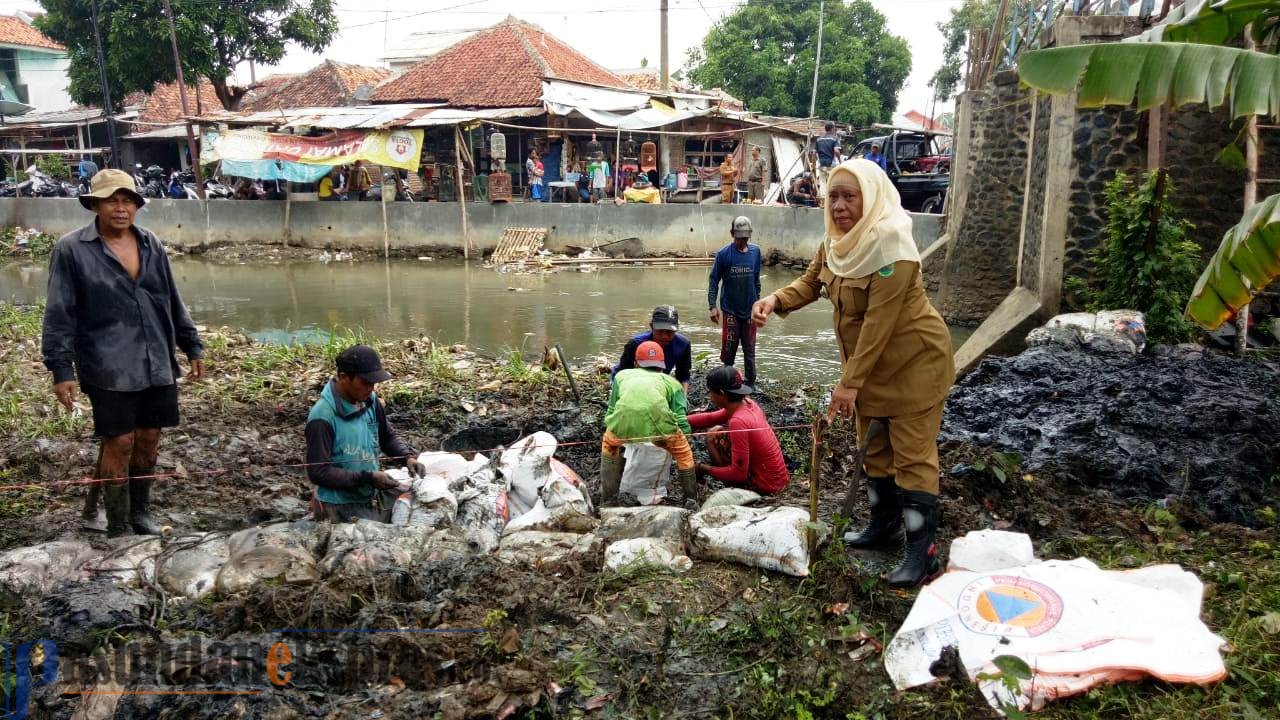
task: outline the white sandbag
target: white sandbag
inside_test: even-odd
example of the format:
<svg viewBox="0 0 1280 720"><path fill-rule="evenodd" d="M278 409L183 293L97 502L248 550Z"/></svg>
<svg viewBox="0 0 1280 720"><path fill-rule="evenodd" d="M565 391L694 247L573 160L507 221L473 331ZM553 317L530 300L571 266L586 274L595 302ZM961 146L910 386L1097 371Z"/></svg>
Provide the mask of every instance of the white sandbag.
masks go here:
<svg viewBox="0 0 1280 720"><path fill-rule="evenodd" d="M670 469L673 461L671 455L664 449L649 443L626 443L623 449L625 464L620 486L620 492L634 496L641 505L659 505L670 492Z"/></svg>
<svg viewBox="0 0 1280 720"><path fill-rule="evenodd" d="M1094 350L1132 354L1142 353L1146 343L1145 316L1136 310L1109 310L1096 313L1071 313L1055 316L1043 326L1028 333L1026 340L1027 346L1060 345L1071 347L1084 346Z"/></svg>
<svg viewBox="0 0 1280 720"><path fill-rule="evenodd" d="M1027 534L998 530L984 529L970 532L952 542L948 556L947 570L965 570L977 572L987 572L1009 567L1016 567L1038 562L1035 558L1031 540Z"/></svg>
<svg viewBox="0 0 1280 720"><path fill-rule="evenodd" d="M593 534L582 534L535 531L525 531L504 536L495 556L504 563L540 568L559 566L570 561L589 561L599 557L603 543Z"/></svg>
<svg viewBox="0 0 1280 720"><path fill-rule="evenodd" d="M639 566L650 566L664 568L679 572L685 572L692 568L692 560L681 552L681 547L678 541L667 539L642 537L617 541L607 547L605 553L605 567L610 570L617 571L623 568L631 568Z"/></svg>
<svg viewBox="0 0 1280 720"><path fill-rule="evenodd" d="M287 583L299 583L314 582L320 578L320 570L315 558L316 552L327 540L332 524L301 521L246 529L235 534L228 540L229 560L219 571L216 585L220 593L229 594L250 588L266 580L275 580Z"/></svg>
<svg viewBox="0 0 1280 720"><path fill-rule="evenodd" d="M577 472L553 456L549 461L554 475L540 493L546 503L548 508L553 510L563 502L581 503L583 512L587 514L594 514L594 508L591 500L589 488ZM556 487L555 492L563 498L559 501L547 495L549 487ZM577 493L569 493L560 486L567 486L574 489Z"/></svg>
<svg viewBox="0 0 1280 720"><path fill-rule="evenodd" d="M670 506L653 506L651 507L601 508L600 513L601 526L595 532L606 543L638 538L655 538L672 540L678 542L683 540L690 511L681 508Z"/></svg>
<svg viewBox="0 0 1280 720"><path fill-rule="evenodd" d="M731 561L801 577L808 576L809 555L806 537L806 526L809 522L808 512L800 508L783 506L772 508L748 508L737 506L721 506L694 514L690 519L691 540L690 545L693 556L704 559ZM825 528L819 535L819 543L826 538Z"/></svg>
<svg viewBox="0 0 1280 720"><path fill-rule="evenodd" d="M18 596L32 591L42 595L58 583L73 576L81 564L95 553L85 541L59 540L28 547L14 549L0 554L0 596Z"/></svg>
<svg viewBox="0 0 1280 720"><path fill-rule="evenodd" d="M538 432L517 441L500 456L498 467L507 487L510 516L514 518L530 510L537 500L541 489L553 475L550 460L557 446L557 440L547 432Z"/></svg>
<svg viewBox="0 0 1280 720"><path fill-rule="evenodd" d="M1046 701L1085 691L1099 683L1135 680L1148 675L1170 682L1210 684L1227 676L1220 652L1227 644L1199 620L1203 587L1198 578L1176 566L1165 565L1124 572L1102 570L1084 558L1068 561L1052 560L988 572L948 571L924 588L885 653L885 668L899 690L933 682L929 667L947 645L957 647L963 667L974 680L980 673L998 673L993 660L1006 654L1020 658L1032 669L1032 678L1023 681L1018 693L1010 693L1000 681L984 680L978 685L994 708L1007 703L1022 709L1039 709Z"/></svg>
<svg viewBox="0 0 1280 720"><path fill-rule="evenodd" d="M510 521L504 531L504 535L531 530L562 533L583 533L590 532L598 526L599 522L596 518L580 509L578 504L562 504L553 509L548 508L540 496L530 511Z"/></svg>
<svg viewBox="0 0 1280 720"><path fill-rule="evenodd" d="M699 510L707 510L715 507L736 505L743 506L752 505L760 500L762 496L758 493L749 489L727 487L717 491L707 498Z"/></svg>
<svg viewBox="0 0 1280 720"><path fill-rule="evenodd" d="M319 566L326 576L335 575L350 577L355 575L373 573L393 568L407 568L419 557L435 529L428 526L398 526L365 519L350 523L336 524L331 533L327 552Z"/></svg>
<svg viewBox="0 0 1280 720"><path fill-rule="evenodd" d="M475 532L485 531L496 537L502 534L509 518L507 501L508 493L501 483L495 482L460 491L457 497L459 506L455 521L456 527Z"/></svg>
<svg viewBox="0 0 1280 720"><path fill-rule="evenodd" d="M436 528L447 527L455 522L458 509L458 500L450 489L450 480L444 475L430 475L420 478L410 477L407 470L400 470L410 487L409 491L401 494L393 506L390 525ZM394 479L401 480L396 470L387 471Z"/></svg>
<svg viewBox="0 0 1280 720"><path fill-rule="evenodd" d="M478 452L469 462L463 455L441 451L426 451L419 454L418 459L425 467L425 477L442 478L447 486L451 486L465 478L488 464L488 459Z"/></svg>
<svg viewBox="0 0 1280 720"><path fill-rule="evenodd" d="M218 572L229 559L227 536L213 533L203 535L174 538L169 548L177 548L161 554L157 561L157 582L166 591L182 597L199 598L215 590Z"/></svg>
<svg viewBox="0 0 1280 720"><path fill-rule="evenodd" d="M80 565L80 575L84 580L96 577L107 577L118 583L136 587L146 583L154 583L156 560L163 548L159 537L149 537L126 536L106 540L114 548L104 554L90 558Z"/></svg>

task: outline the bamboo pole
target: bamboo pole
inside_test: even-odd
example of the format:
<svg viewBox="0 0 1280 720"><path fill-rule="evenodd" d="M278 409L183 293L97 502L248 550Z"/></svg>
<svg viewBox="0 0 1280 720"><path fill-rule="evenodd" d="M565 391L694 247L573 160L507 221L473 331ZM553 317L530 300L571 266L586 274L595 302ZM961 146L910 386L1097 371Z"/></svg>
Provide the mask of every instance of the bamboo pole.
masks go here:
<svg viewBox="0 0 1280 720"><path fill-rule="evenodd" d="M468 217L466 204L465 189L463 182L462 151L462 134L460 125L455 125L455 130L456 190L461 210L461 216L464 252L464 260L469 260L471 242L468 225Z"/></svg>
<svg viewBox="0 0 1280 720"><path fill-rule="evenodd" d="M1246 211L1257 203L1258 149L1258 124L1257 115L1249 115L1246 121L1246 178L1244 186L1243 209ZM1237 355L1245 356L1248 345L1247 336L1250 305L1246 303L1236 314L1236 329L1235 350ZM1248 25L1244 33L1246 51L1257 49L1252 34L1252 25ZM1250 283L1247 277L1240 278L1248 289Z"/></svg>
<svg viewBox="0 0 1280 720"><path fill-rule="evenodd" d="M823 445L827 426L827 418L820 414L813 420L811 455L809 472L810 478L809 499L810 523L815 525L818 521L819 480L821 475L821 466ZM817 547L817 531L811 527L807 531L807 544L811 560Z"/></svg>

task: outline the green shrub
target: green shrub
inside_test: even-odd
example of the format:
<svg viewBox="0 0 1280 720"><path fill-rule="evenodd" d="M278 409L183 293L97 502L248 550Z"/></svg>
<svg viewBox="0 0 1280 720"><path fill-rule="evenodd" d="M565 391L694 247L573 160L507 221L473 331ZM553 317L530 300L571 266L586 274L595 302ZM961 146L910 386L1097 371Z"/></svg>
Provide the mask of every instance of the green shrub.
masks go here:
<svg viewBox="0 0 1280 720"><path fill-rule="evenodd" d="M38 158L35 163L38 170L39 170L52 178L65 180L71 178L71 171L63 156L59 155L46 155Z"/></svg>
<svg viewBox="0 0 1280 720"><path fill-rule="evenodd" d="M1133 309L1145 313L1147 334L1151 342L1167 344L1187 341L1194 336L1194 327L1183 318L1183 311L1199 272L1201 254L1199 246L1187 239L1187 232L1194 226L1180 218L1170 199L1172 189L1166 171L1158 170L1136 178L1120 172L1106 187L1108 218L1102 242L1088 254L1091 279L1069 278L1063 287L1068 293L1081 299L1091 311L1110 309Z"/></svg>

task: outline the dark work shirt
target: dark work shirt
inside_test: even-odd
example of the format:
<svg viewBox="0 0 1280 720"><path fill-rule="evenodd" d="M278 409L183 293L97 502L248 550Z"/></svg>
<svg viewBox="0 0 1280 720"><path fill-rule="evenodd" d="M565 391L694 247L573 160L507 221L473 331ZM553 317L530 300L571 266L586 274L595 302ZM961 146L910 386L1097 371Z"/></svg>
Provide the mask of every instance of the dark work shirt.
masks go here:
<svg viewBox="0 0 1280 720"><path fill-rule="evenodd" d="M677 333L668 347L664 348L664 360L667 373L671 374L682 383L689 382L691 375L691 342L681 334ZM646 331L633 337L625 346L619 364L614 367L611 377L620 371L637 367L635 360L635 353L640 344L654 339L652 331Z"/></svg>
<svg viewBox="0 0 1280 720"><path fill-rule="evenodd" d="M831 136L822 136L816 140L815 145L820 166L825 167L831 167L834 163L835 155L835 151L839 144L839 140L835 137Z"/></svg>
<svg viewBox="0 0 1280 720"><path fill-rule="evenodd" d="M332 425L320 418L307 423L305 430L307 474L312 484L337 490L350 490L372 482L372 471L350 471L330 463L336 434ZM386 458L399 458L395 464L404 465L409 457L416 457L418 453L400 440L387 418L382 403L376 403L376 419L378 430L380 450Z"/></svg>
<svg viewBox="0 0 1280 720"><path fill-rule="evenodd" d="M715 309L718 296L720 310L739 318L749 318L752 307L760 295L761 252L759 246L749 243L745 251L738 251L735 244L731 243L717 253L709 278L708 303L709 309Z"/></svg>
<svg viewBox="0 0 1280 720"><path fill-rule="evenodd" d="M137 226L130 228L138 242L139 274L135 283L101 239L94 222L61 238L52 252L41 346L45 365L53 374L55 382L74 380L78 376L81 384L113 391L129 392L174 384L181 373L174 353L178 347L192 360L202 357L203 348L198 333L180 296L163 246L153 232Z"/></svg>

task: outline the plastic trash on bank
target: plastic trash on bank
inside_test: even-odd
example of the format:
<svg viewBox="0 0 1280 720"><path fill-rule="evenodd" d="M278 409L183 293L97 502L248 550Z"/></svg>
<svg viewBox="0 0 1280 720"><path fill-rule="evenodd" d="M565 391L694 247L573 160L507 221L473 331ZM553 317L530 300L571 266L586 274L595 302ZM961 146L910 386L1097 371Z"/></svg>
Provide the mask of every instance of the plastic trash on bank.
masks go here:
<svg viewBox="0 0 1280 720"><path fill-rule="evenodd" d="M1104 571L1085 558L1068 561L1050 560L981 571L952 569L922 588L910 613L885 652L884 667L899 690L934 682L930 669L948 646L956 649L965 673L976 682L979 674L1000 675L994 661L1001 656L1016 656L1032 669L1032 678L1020 680L1018 692L1012 694L998 678L978 681L981 691L994 708L1040 709L1050 700L1079 693L1102 683L1137 680L1150 676L1170 682L1211 684L1227 676L1221 653L1227 644L1198 619L1204 590L1199 578L1175 565L1159 565L1128 571ZM1020 556L1031 544L1024 534L971 534L963 538L970 564L982 564L981 558Z"/></svg>

